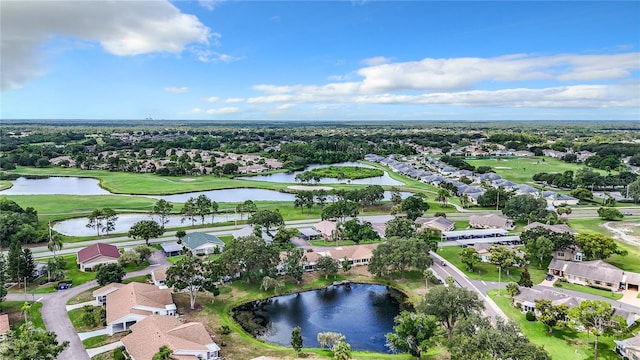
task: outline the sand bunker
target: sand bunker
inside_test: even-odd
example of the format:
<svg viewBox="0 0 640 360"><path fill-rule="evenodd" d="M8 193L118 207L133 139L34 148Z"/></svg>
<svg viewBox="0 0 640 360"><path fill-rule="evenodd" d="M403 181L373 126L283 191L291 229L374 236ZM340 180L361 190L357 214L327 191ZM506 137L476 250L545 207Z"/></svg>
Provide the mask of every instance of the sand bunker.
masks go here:
<svg viewBox="0 0 640 360"><path fill-rule="evenodd" d="M509 167L496 166L495 169L511 169L513 168Z"/></svg>
<svg viewBox="0 0 640 360"><path fill-rule="evenodd" d="M181 181L186 182L192 182L197 180L193 178L184 178L182 179L181 180Z"/></svg>
<svg viewBox="0 0 640 360"><path fill-rule="evenodd" d="M297 185L293 186L288 186L288 189L294 190L305 191L324 190L328 191L333 189L331 188L333 187L323 186L310 186Z"/></svg>
<svg viewBox="0 0 640 360"><path fill-rule="evenodd" d="M608 222L604 224L606 228L614 232L617 236L619 238L626 242L637 245L640 245L640 236L636 235L640 232L640 223L632 222Z"/></svg>

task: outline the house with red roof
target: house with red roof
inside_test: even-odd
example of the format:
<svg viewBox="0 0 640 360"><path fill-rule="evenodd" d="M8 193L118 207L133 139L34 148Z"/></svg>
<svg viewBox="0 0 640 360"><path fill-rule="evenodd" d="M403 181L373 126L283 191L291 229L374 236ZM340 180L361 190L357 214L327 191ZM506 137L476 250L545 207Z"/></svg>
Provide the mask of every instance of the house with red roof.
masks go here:
<svg viewBox="0 0 640 360"><path fill-rule="evenodd" d="M109 244L98 243L82 249L77 253L77 262L78 266L81 271L93 270L96 266L106 264L117 263L120 256L121 255L117 247Z"/></svg>

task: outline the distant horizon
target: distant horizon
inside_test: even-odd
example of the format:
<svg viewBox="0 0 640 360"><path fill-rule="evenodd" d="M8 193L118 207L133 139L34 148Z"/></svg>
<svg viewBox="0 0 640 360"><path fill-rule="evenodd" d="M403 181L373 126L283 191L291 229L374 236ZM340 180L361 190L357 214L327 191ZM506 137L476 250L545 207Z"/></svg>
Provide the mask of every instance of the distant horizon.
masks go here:
<svg viewBox="0 0 640 360"><path fill-rule="evenodd" d="M1 31L0 119L90 119L98 121L154 119L173 121L524 121L640 121L640 2L632 1L278 1L159 0L153 1L61 0L40 2L7 0L0 2Z"/></svg>

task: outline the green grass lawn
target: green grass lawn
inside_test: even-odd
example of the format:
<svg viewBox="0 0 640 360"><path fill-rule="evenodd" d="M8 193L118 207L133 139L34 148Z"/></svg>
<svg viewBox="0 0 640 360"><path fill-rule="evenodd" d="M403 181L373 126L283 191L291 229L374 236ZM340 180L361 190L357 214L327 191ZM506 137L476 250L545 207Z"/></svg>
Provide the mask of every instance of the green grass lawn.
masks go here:
<svg viewBox="0 0 640 360"><path fill-rule="evenodd" d="M465 159L468 163L476 167L483 166L490 166L498 174L502 177L513 182L523 184L533 182L532 178L534 174L542 172L551 173L562 173L568 170L576 172L586 166L573 163L567 163L560 160L544 156L538 157L506 158L480 159ZM606 176L605 171L594 169L596 171Z"/></svg>
<svg viewBox="0 0 640 360"><path fill-rule="evenodd" d="M9 314L10 326L12 329L16 329L24 323L24 316L21 310L25 302L23 301L4 301L0 303L0 313L4 313ZM42 319L40 311L42 307L42 303L38 302L33 303L29 302L31 305L29 308L27 318L33 323L35 327L46 329Z"/></svg>
<svg viewBox="0 0 640 360"><path fill-rule="evenodd" d="M622 298L624 296L621 294L612 292L608 290L595 288L587 286L576 284L562 282L560 287L558 289L560 292L560 289L564 289L576 291L601 296L608 299L617 300Z"/></svg>
<svg viewBox="0 0 640 360"><path fill-rule="evenodd" d="M437 254L443 257L466 274L469 278L478 280L498 282L499 272L497 266L489 263L479 263L474 266L474 271L470 272L466 269L466 265L461 262L459 254L462 250L462 248L455 246L445 246L438 249ZM547 272L546 267L548 261L542 269L540 269L534 264L530 264L528 268L532 280L535 285L543 281ZM502 271L500 280L502 283L513 282L518 282L522 268L511 268L509 277L506 275L504 270Z"/></svg>
<svg viewBox="0 0 640 360"><path fill-rule="evenodd" d="M499 297L496 290L490 290L489 295L505 313L509 319L519 324L523 334L534 343L543 346L550 354L553 360L588 360L593 358L593 346L594 336L588 336L583 332L576 332L570 329L565 328L559 329L554 329L552 334L548 334L547 328L544 324L537 322L530 322L525 319L525 315L515 308L510 305L510 296L503 293ZM600 336L598 350L599 354L598 359L603 360L618 360L621 358L614 352L615 344L612 337Z"/></svg>
<svg viewBox="0 0 640 360"><path fill-rule="evenodd" d="M98 306L96 307L91 307L91 314L95 322L94 325L89 325L84 322L83 317L86 311L83 306L83 308L74 309L67 312L70 320L75 329L77 333L96 330L104 328L104 326L100 320L99 311L102 307Z"/></svg>
<svg viewBox="0 0 640 360"><path fill-rule="evenodd" d="M109 341L111 337L107 335L99 335L99 336L88 338L82 341L83 346L88 349L90 348L94 348L102 346L113 342L114 341Z"/></svg>

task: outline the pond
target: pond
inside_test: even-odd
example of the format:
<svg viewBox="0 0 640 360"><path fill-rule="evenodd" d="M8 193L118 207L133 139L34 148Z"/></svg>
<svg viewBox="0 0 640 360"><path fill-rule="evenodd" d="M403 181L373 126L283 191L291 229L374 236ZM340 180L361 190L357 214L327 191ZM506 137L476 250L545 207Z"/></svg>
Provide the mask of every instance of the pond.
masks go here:
<svg viewBox="0 0 640 360"><path fill-rule="evenodd" d="M255 324L259 324L257 331L253 331L255 336L269 343L290 347L291 333L294 326L301 326L304 347L320 347L317 341L317 333L329 331L336 332L346 335L346 340L354 350L362 350L387 353L389 349L385 346L385 335L391 331L394 324L394 318L398 315L405 300L404 294L381 285L363 284L352 284L348 286L342 285L288 295L275 297L270 299L246 304L234 310L234 316L244 328L250 332L244 324L247 319L252 319Z"/></svg>
<svg viewBox="0 0 640 360"><path fill-rule="evenodd" d="M93 228L87 228L88 218L84 217L82 218L77 218L60 221L53 225L53 230L68 236L95 236L97 231ZM151 220L160 221L157 217L152 217L147 214L118 214L118 218L115 223L115 229L109 234L127 233L132 226L137 222L143 220ZM213 220L216 223L247 219L247 214L242 215L231 213L226 213L222 214L216 214ZM182 216L171 216L168 218L169 222L165 226L167 229L191 225L191 220L186 220L182 222ZM205 225L213 223L210 215L205 218ZM201 224L201 219L197 218L195 224ZM166 234L170 233L168 229Z"/></svg>
<svg viewBox="0 0 640 360"><path fill-rule="evenodd" d="M12 181L13 186L7 190L0 191L0 195L51 195L55 194L62 195L106 195L111 193L99 186L99 180L91 178L67 177L53 177L34 179L27 179L24 176Z"/></svg>
<svg viewBox="0 0 640 360"><path fill-rule="evenodd" d="M319 184L349 184L372 185L378 185L401 186L405 183L392 179L386 171L385 171L383 176L351 180L343 179L342 181L335 178L321 178ZM282 173L278 173L267 175L261 175L244 177L240 177L240 179L282 183L296 183L295 177L304 171L295 171L297 172ZM311 170L317 168L322 168L332 166L352 166L372 168L372 166L355 162L346 162L344 163L322 165L310 165L304 170Z"/></svg>

